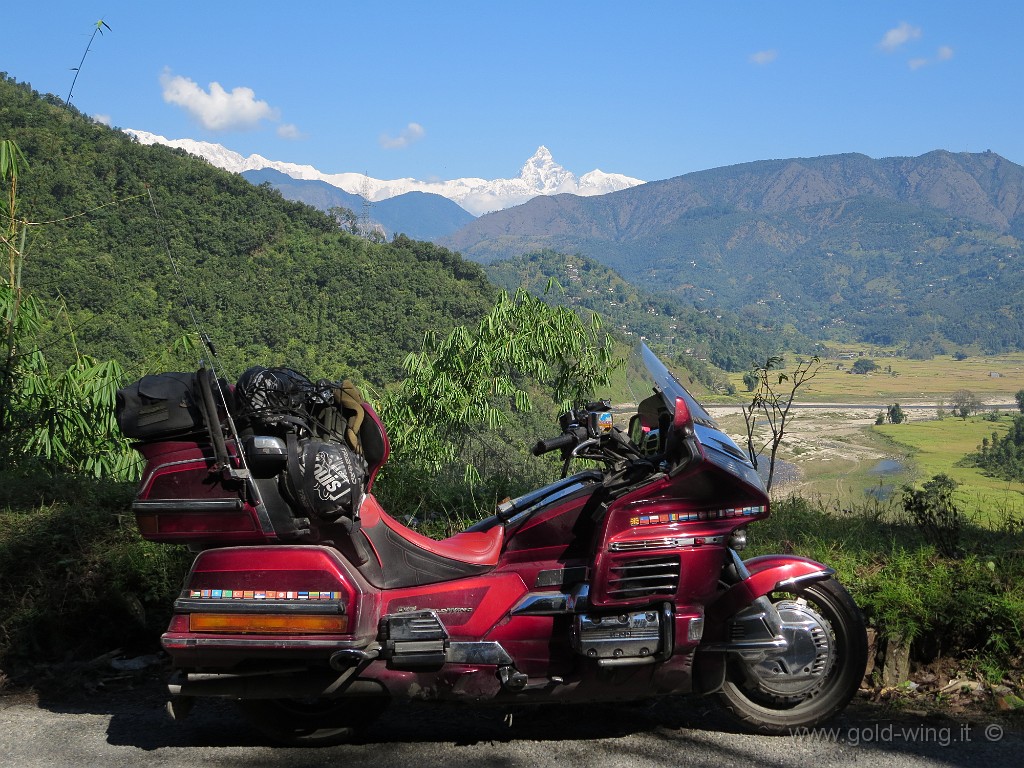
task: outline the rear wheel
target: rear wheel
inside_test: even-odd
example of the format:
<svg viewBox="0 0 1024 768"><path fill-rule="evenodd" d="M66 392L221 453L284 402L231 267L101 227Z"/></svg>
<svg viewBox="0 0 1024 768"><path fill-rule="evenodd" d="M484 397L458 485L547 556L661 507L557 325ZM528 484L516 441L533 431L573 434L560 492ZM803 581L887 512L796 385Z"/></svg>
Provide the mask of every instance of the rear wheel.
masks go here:
<svg viewBox="0 0 1024 768"><path fill-rule="evenodd" d="M761 657L755 654L731 654L728 660L726 679L718 695L727 712L746 728L762 733L777 734L789 733L795 728L812 727L832 717L847 705L861 684L867 661L867 638L862 614L846 590L833 578L788 592L770 595L783 621L784 633L790 642L788 650L781 655Z"/></svg>
<svg viewBox="0 0 1024 768"><path fill-rule="evenodd" d="M239 701L240 707L250 722L276 742L294 746L328 746L348 742L383 713L389 703L387 698L359 698L323 699L256 699Z"/></svg>

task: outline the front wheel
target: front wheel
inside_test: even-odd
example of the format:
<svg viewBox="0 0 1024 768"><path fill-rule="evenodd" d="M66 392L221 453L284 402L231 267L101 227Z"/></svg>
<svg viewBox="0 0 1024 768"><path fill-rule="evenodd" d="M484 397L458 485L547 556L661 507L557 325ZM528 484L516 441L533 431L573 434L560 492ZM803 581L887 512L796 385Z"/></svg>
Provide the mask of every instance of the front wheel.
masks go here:
<svg viewBox="0 0 1024 768"><path fill-rule="evenodd" d="M381 714L388 706L388 699L381 697L370 698L310 699L256 699L239 701L240 707L250 722L279 744L294 746L329 746L348 742Z"/></svg>
<svg viewBox="0 0 1024 768"><path fill-rule="evenodd" d="M786 734L797 728L813 727L834 716L848 704L860 685L867 663L867 642L865 626L861 612L846 590L835 579L827 579L792 591L770 595L783 621L783 633L789 641L789 648L781 655L729 654L725 683L717 695L725 710L745 728L765 734Z"/></svg>

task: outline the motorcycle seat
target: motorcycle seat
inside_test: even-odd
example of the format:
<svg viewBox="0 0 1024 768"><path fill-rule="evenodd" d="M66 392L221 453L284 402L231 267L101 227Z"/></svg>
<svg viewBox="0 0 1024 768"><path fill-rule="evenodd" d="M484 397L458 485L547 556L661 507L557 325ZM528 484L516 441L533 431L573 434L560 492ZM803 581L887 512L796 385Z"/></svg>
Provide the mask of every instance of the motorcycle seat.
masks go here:
<svg viewBox="0 0 1024 768"><path fill-rule="evenodd" d="M496 567L500 555L504 538L504 527L499 525L482 532L465 531L443 540L436 540L418 533L399 522L386 513L372 495L367 495L364 500L360 512L362 527L368 533L379 525L385 526L391 535L401 538L406 544L445 560L486 568ZM371 541L377 537L371 536Z"/></svg>

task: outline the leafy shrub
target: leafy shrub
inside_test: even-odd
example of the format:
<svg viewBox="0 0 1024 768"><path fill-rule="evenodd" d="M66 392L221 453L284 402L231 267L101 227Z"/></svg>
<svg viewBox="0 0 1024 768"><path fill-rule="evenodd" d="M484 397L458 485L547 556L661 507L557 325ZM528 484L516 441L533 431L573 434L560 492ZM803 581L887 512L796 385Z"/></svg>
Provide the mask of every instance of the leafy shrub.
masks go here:
<svg viewBox="0 0 1024 768"><path fill-rule="evenodd" d="M916 489L904 485L902 501L904 509L928 541L947 557L955 557L961 553L960 538L964 520L963 512L954 504L952 493L958 484L946 474L939 474L923 484L923 489Z"/></svg>
<svg viewBox="0 0 1024 768"><path fill-rule="evenodd" d="M774 503L772 518L755 526L751 534L753 554L788 551L816 559L836 569L838 578L849 590L872 624L885 636L899 636L912 642L913 658L925 662L941 655L977 660L998 669L1021 663L1024 653L1024 527L1013 517L997 531L981 528L961 519L958 538L959 557L947 557L928 541L926 533L898 503L872 502L847 510L822 502L796 496Z"/></svg>
<svg viewBox="0 0 1024 768"><path fill-rule="evenodd" d="M11 678L38 663L50 663L70 657L84 658L119 647L127 652L152 650L170 615L170 610L193 556L184 548L142 541L129 510L133 486L79 476L56 476L22 471L18 476L7 472L0 476L0 611L0 666Z"/></svg>

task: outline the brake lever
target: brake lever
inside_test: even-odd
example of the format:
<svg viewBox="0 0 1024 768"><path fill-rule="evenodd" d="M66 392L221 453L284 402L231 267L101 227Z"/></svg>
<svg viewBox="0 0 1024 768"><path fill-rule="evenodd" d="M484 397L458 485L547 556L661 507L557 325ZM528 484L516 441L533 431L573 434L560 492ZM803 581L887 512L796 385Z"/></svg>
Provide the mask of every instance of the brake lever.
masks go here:
<svg viewBox="0 0 1024 768"><path fill-rule="evenodd" d="M593 446L600 446L600 440L597 438L588 438L580 443L571 450L571 457L581 457L583 450Z"/></svg>

